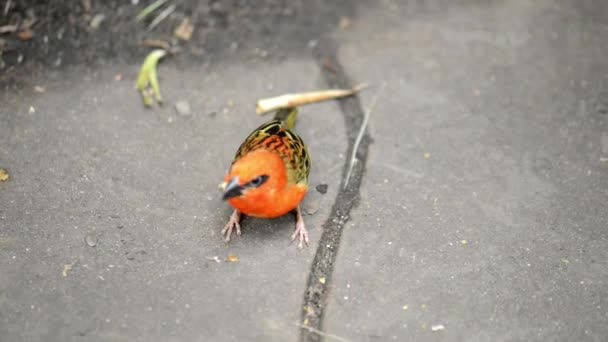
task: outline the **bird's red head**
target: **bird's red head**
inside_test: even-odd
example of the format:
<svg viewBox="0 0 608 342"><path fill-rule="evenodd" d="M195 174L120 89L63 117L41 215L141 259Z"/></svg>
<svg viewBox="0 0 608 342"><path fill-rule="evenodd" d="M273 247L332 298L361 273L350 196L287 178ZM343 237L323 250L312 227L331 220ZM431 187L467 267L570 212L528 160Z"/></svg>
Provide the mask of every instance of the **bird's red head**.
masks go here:
<svg viewBox="0 0 608 342"><path fill-rule="evenodd" d="M278 199L282 196L282 191L285 189L287 181L287 175L284 163L280 156L274 152L263 149L258 149L251 152L239 159L233 164L222 185L224 193L223 199L228 201L234 208L248 215L262 217L275 217L274 208Z"/></svg>

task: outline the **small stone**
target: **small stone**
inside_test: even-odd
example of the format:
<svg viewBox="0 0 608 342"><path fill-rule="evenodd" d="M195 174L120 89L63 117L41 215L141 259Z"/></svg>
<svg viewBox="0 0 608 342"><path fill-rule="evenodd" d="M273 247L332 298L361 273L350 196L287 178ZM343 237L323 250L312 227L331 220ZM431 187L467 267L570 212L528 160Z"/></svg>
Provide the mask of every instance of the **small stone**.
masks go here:
<svg viewBox="0 0 608 342"><path fill-rule="evenodd" d="M85 236L85 243L90 247L95 247L97 244L97 239L90 235L86 235L88 236Z"/></svg>
<svg viewBox="0 0 608 342"><path fill-rule="evenodd" d="M318 192L322 194L326 194L328 189L328 184L324 184L324 183L322 184L318 184L315 188Z"/></svg>
<svg viewBox="0 0 608 342"><path fill-rule="evenodd" d="M189 102L185 101L180 101L175 104L175 108L178 114L179 115L183 116L187 116L191 115L191 108Z"/></svg>
<svg viewBox="0 0 608 342"><path fill-rule="evenodd" d="M433 332L445 330L445 326L441 324L436 324L438 325L432 325L431 327L431 331L433 331Z"/></svg>

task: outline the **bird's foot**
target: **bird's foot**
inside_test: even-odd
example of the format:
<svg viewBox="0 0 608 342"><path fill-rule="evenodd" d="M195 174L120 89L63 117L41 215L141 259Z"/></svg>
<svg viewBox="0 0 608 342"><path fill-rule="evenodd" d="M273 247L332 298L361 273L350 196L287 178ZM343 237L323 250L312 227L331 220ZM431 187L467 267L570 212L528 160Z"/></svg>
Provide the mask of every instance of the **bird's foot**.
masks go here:
<svg viewBox="0 0 608 342"><path fill-rule="evenodd" d="M239 212L235 209L231 215L229 220L228 222L223 229L222 228L221 234L226 236L225 239L226 242L229 242L231 237L232 231L235 227L236 229L236 233L239 237L241 235L240 224L241 217L241 213Z"/></svg>
<svg viewBox="0 0 608 342"><path fill-rule="evenodd" d="M299 237L299 241L298 248L302 250L303 244L304 241L308 247L309 241L308 233L305 227L304 221L302 217L301 211L299 206L297 207L296 218L296 228L291 238L292 243L296 238L297 237Z"/></svg>

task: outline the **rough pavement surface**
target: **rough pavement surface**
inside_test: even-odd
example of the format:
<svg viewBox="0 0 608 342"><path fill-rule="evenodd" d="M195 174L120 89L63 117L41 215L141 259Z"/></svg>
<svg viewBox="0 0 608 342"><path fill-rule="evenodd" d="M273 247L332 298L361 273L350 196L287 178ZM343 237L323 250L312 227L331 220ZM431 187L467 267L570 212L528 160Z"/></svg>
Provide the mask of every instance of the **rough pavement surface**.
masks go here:
<svg viewBox="0 0 608 342"><path fill-rule="evenodd" d="M608 58L608 5L600 1L483 1L384 1L360 7L350 26L320 38L317 48L281 62L253 60L176 67L168 59L159 69L166 106L146 111L132 85L139 66L119 63L91 70L75 66L30 81L47 89L42 94L27 90L0 94L0 167L8 170L11 180L0 183L0 337L1 341L277 341L314 340L379 341L392 340L439 341L603 341L608 334L608 177ZM294 222L292 216L273 220L245 219L242 236L225 245L219 233L230 212L216 188L241 140L264 119L253 115L254 100L268 95L327 87L334 77L343 82L340 67L353 83L365 81L372 86L349 104L331 102L302 108L297 128L308 144L313 160L311 195L304 205L314 214L305 216L313 244L301 252L288 244ZM367 109L382 84L386 84L369 122L362 182L347 198L340 190L353 139L354 111ZM323 250L324 235L340 243L333 263L321 268L313 262ZM308 321L305 308L317 271L326 275ZM342 219L335 217L335 198L353 200L349 214ZM177 115L173 104L188 100L193 114ZM337 218L341 231L321 234ZM323 60L326 51L337 58L333 67ZM324 196L315 190L317 184L329 184ZM306 322L322 333L297 328ZM230 254L238 257L238 262L225 262Z"/></svg>

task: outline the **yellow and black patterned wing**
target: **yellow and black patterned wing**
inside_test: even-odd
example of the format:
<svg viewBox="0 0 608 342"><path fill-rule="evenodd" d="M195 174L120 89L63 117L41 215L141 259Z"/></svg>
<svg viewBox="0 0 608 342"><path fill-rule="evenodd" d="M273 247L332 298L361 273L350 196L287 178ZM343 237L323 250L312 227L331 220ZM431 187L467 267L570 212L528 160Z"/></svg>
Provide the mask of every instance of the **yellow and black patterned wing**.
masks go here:
<svg viewBox="0 0 608 342"><path fill-rule="evenodd" d="M307 184L311 164L309 155L306 146L301 138L295 133L284 127L284 121L276 119L263 124L251 133L240 146L236 153L233 163L235 162L251 151L261 148L277 152L282 158L287 171L288 181L299 184Z"/></svg>

